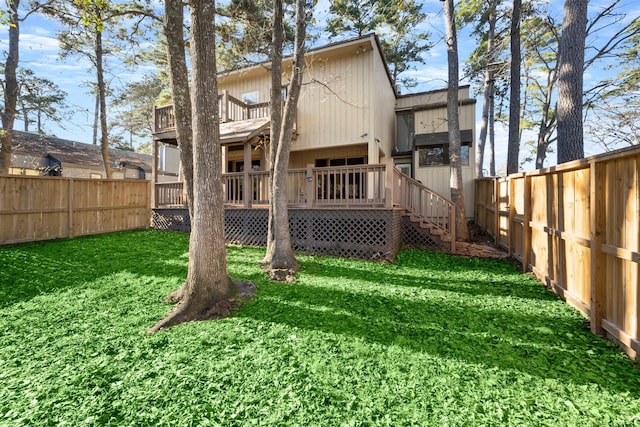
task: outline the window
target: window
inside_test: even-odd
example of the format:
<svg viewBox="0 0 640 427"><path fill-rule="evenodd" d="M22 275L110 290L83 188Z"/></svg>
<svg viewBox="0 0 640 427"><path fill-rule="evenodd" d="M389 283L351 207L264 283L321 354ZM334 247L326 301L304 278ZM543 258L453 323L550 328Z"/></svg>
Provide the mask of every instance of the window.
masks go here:
<svg viewBox="0 0 640 427"><path fill-rule="evenodd" d="M258 91L253 91L255 92L250 92L242 94L241 99L245 104L254 104L258 103L259 98L259 94Z"/></svg>
<svg viewBox="0 0 640 427"><path fill-rule="evenodd" d="M288 96L288 86L287 84L283 84L281 87L281 93L283 102L286 101L286 100ZM270 89L270 98L272 94L273 94L272 89Z"/></svg>
<svg viewBox="0 0 640 427"><path fill-rule="evenodd" d="M406 175L410 177L413 177L412 170L413 169L412 164L410 159L406 160L395 161L395 167L401 172Z"/></svg>
<svg viewBox="0 0 640 427"><path fill-rule="evenodd" d="M330 171L326 173L322 173L318 178L317 187L317 194L318 200L345 199L357 199L363 197L366 193L366 173L347 169ZM316 167L331 167L366 165L366 158L362 156L360 157L343 157L328 159L316 159L315 164Z"/></svg>
<svg viewBox="0 0 640 427"><path fill-rule="evenodd" d="M440 166L444 166L449 165L449 144L440 144L436 145L431 145L418 148L419 162L419 167ZM468 143L464 143L461 147L461 162L463 166L469 166L469 149L470 147Z"/></svg>
<svg viewBox="0 0 640 427"><path fill-rule="evenodd" d="M316 159L315 163L315 167L339 166L352 165L363 165L367 163L365 157L348 157L346 158L319 159Z"/></svg>
<svg viewBox="0 0 640 427"><path fill-rule="evenodd" d="M415 127L413 111L408 113L403 113L397 114L397 130L395 151L398 153L404 153L411 152L414 144Z"/></svg>

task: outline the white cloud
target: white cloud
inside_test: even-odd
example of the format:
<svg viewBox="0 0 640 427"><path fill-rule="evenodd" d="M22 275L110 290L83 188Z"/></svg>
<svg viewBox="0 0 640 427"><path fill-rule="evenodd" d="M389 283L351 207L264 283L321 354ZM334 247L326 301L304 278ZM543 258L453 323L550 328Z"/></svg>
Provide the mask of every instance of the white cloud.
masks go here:
<svg viewBox="0 0 640 427"><path fill-rule="evenodd" d="M57 53L59 49L59 43L56 37L47 36L43 33L39 34L33 33L20 34L20 47L21 53L26 51L41 52L53 52Z"/></svg>

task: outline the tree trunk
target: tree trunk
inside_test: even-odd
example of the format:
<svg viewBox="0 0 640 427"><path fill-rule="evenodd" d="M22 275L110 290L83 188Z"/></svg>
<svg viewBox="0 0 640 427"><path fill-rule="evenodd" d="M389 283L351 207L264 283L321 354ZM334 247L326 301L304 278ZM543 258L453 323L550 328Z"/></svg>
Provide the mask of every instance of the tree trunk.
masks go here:
<svg viewBox="0 0 640 427"><path fill-rule="evenodd" d="M276 227L274 214L276 210L275 205L275 197L273 197L276 155L278 146L280 141L280 134L282 119L282 92L275 89L282 86L282 53L284 41L283 12L283 7L282 0L274 0L273 9L273 23L271 57L271 87L270 102L271 106L270 129L269 160L269 180L268 184L270 193L269 202L268 227L267 238L267 248L265 256L261 262L263 266L269 265L274 252L275 235Z"/></svg>
<svg viewBox="0 0 640 427"><path fill-rule="evenodd" d="M520 81L521 61L520 42L521 0L514 0L511 21L510 39L511 57L510 86L509 121L508 142L507 165L507 175L518 172L519 168L520 134Z"/></svg>
<svg viewBox="0 0 640 427"><path fill-rule="evenodd" d="M495 177L496 175L495 146L495 96L492 96L490 100L489 117L489 172L490 176Z"/></svg>
<svg viewBox="0 0 640 427"><path fill-rule="evenodd" d="M490 102L489 93L489 71L487 67L485 71L485 76L484 91L483 104L482 117L478 144L476 148L476 157L475 174L476 178L482 178L484 175L483 168L485 149L489 120L489 106Z"/></svg>
<svg viewBox="0 0 640 427"><path fill-rule="evenodd" d="M551 136L556 128L556 112L551 110L553 92L553 88L555 87L557 80L557 73L558 61L556 61L556 69L550 70L548 74L545 98L542 108L541 120L538 133L538 137L536 153L536 168L539 169L543 168L549 146L552 140Z"/></svg>
<svg viewBox="0 0 640 427"><path fill-rule="evenodd" d="M98 30L96 32L95 46L96 62L97 86L100 108L101 147L101 151L107 180L108 179L112 179L112 169L110 164L109 153L108 128L107 121L106 94L106 85L104 81L103 58L102 31Z"/></svg>
<svg viewBox="0 0 640 427"><path fill-rule="evenodd" d="M93 130L92 141L93 145L97 145L98 141L98 133L100 114L100 97L96 88L95 99L94 117Z"/></svg>
<svg viewBox="0 0 640 427"><path fill-rule="evenodd" d="M180 152L180 158L183 168L187 203L191 219L194 215L193 208L193 152L192 129L192 111L185 51L183 26L184 22L184 8L181 0L165 0L165 19L164 32L167 42L167 52L176 126L176 137Z"/></svg>
<svg viewBox="0 0 640 427"><path fill-rule="evenodd" d="M559 49L559 56L560 64L558 78L557 122L558 154L558 163L563 163L584 157L583 126L582 118L583 96L583 75L587 14L587 0L565 0L564 7L564 16Z"/></svg>
<svg viewBox="0 0 640 427"><path fill-rule="evenodd" d="M28 114L29 112L24 102L21 102L21 108L22 116L24 124L24 130L25 132L29 132L29 118Z"/></svg>
<svg viewBox="0 0 640 427"><path fill-rule="evenodd" d="M493 51L496 26L496 0L490 0L488 6L489 19L488 17L489 30L487 34L487 55L485 59L486 63L484 74L484 97L482 103L482 121L480 127L480 136L476 150L476 178L482 178L484 175L484 153L487 140L487 131L489 127L489 121L494 119L489 116L491 101L493 97L494 85L493 67L494 57Z"/></svg>
<svg viewBox="0 0 640 427"><path fill-rule="evenodd" d="M496 0L490 0L488 7L488 21L489 27L487 37L487 49L484 88L482 119L480 131L479 140L476 151L476 178L482 178L484 174L483 170L484 162L484 157L487 135L489 125L491 104L494 90L494 74L493 70L494 54L494 45L496 18L495 7Z"/></svg>
<svg viewBox="0 0 640 427"><path fill-rule="evenodd" d="M454 7L453 0L444 0L444 16L445 20L448 67L447 113L449 145L451 198L455 205L456 212L455 216L457 235L458 240L468 240L468 235L462 176L461 151L461 140L459 120L459 85L458 54Z"/></svg>
<svg viewBox="0 0 640 427"><path fill-rule="evenodd" d="M299 96L301 88L304 65L304 45L306 30L306 13L304 0L296 0L296 26L294 56L292 66L292 74L289 84L289 91L283 114L280 119L273 120L274 113L272 109L272 126L276 126L279 120L279 129L276 133L278 140L276 145L272 134L271 156L273 160L270 211L270 240L263 264L272 280L285 281L293 281L298 266L291 243L288 213L288 196L287 187L289 158ZM283 34L278 23L282 15L282 4L277 0L274 5L279 10L274 10L274 49L277 65L272 67L272 73L277 69L280 76L272 74L272 108L274 103L281 103L281 84L282 79L281 50L282 45L280 41ZM276 91L280 94L275 96Z"/></svg>
<svg viewBox="0 0 640 427"><path fill-rule="evenodd" d="M215 3L209 0L192 0L190 4L191 10L191 38L190 42L192 69L192 82L191 101L193 110L192 125L193 132L194 172L193 216L189 246L188 274L181 300L166 317L154 325L149 332L187 322L225 316L237 304L238 298L248 298L256 292L252 284L235 284L227 274L226 253L224 230L224 205L221 167L222 157L219 133L219 124L215 51Z"/></svg>
<svg viewBox="0 0 640 427"><path fill-rule="evenodd" d="M20 0L14 0L8 3L9 35L9 48L5 63L5 75L4 108L2 112L2 130L0 130L0 173L7 174L10 170L12 158L13 130L16 112L17 101L19 93L19 89L16 72L19 60L19 26L18 11Z"/></svg>

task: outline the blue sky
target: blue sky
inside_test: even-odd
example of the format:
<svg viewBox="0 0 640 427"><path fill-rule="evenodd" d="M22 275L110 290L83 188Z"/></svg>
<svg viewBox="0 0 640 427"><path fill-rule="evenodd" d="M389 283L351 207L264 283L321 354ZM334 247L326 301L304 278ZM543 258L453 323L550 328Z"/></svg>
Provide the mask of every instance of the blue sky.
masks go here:
<svg viewBox="0 0 640 427"><path fill-rule="evenodd" d="M67 102L77 111L70 122L65 122L62 127L51 124L46 124L46 131L63 138L89 143L92 139L93 112L95 99L90 94L85 82L94 80L92 65L85 59L81 58L62 60L58 57L57 25L53 22L37 15L32 15L21 25L20 66L34 71L37 76L52 80L68 93ZM443 40L443 29L442 2L438 0L427 0L423 2L423 11L430 16L421 30L426 30L431 33L435 47L425 54L425 64L419 65L418 69L409 73L418 80L419 84L412 92L428 90L446 87L447 66L446 61L446 50ZM139 80L148 70L143 69L127 70L110 59L111 65L115 72L110 78L113 86L118 87L131 80ZM506 130L498 126L496 136L496 156L498 169L506 162ZM459 31L460 61L464 61L476 43L465 28ZM319 0L315 12L315 17L318 23L324 23L330 0ZM627 0L628 17L640 15L640 7L636 0ZM0 27L0 50L6 50L6 27ZM599 147L587 142L585 148L587 154L596 154L603 150ZM551 0L551 7L557 8L559 20L562 15L562 0ZM591 0L589 7L607 3L606 1ZM478 127L481 110L481 99L477 105ZM21 129L23 125L18 121L16 128ZM556 163L552 155L549 164ZM592 77L587 73L584 80L588 80Z"/></svg>

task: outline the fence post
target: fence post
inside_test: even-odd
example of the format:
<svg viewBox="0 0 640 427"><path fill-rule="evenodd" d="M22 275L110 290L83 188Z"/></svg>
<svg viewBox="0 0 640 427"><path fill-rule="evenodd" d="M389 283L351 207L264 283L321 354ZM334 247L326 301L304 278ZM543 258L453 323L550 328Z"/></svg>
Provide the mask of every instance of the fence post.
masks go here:
<svg viewBox="0 0 640 427"><path fill-rule="evenodd" d="M515 246L513 241L515 234L513 231L514 227L513 223L515 216L515 209L516 205L515 200L515 183L516 179L515 175L510 177L507 177L508 181L508 212L507 231L508 253L511 258L514 252L514 246Z"/></svg>
<svg viewBox="0 0 640 427"><path fill-rule="evenodd" d="M592 159L590 163L590 216L591 228L590 244L591 266L591 296L590 327L593 334L604 335L604 330L602 326L602 321L606 314L605 310L606 304L606 291L605 287L606 279L606 255L601 251L602 244L606 242L606 221L605 184L606 176L604 172L604 165Z"/></svg>
<svg viewBox="0 0 640 427"><path fill-rule="evenodd" d="M73 190L73 185L74 181L71 177L68 181L68 222L67 226L68 226L67 238L73 237L73 208L74 204L73 195L74 191Z"/></svg>
<svg viewBox="0 0 640 427"><path fill-rule="evenodd" d="M317 184L314 180L313 170L314 164L307 164L306 171L305 179L306 207L309 209L311 209L315 200L316 194L314 189Z"/></svg>
<svg viewBox="0 0 640 427"><path fill-rule="evenodd" d="M494 222L493 226L494 230L494 239L496 247L500 246L499 226L500 220L500 216L499 209L500 205L499 200L499 178L495 177L493 182L494 184L493 192L494 206Z"/></svg>
<svg viewBox="0 0 640 427"><path fill-rule="evenodd" d="M532 196L531 191L531 176L525 173L524 181L524 207L523 230L524 243L523 244L523 267L522 265L523 272L527 272L531 257L532 244L531 243L532 237L531 220L532 216L531 207L531 200Z"/></svg>

